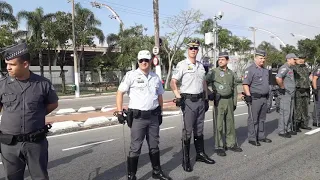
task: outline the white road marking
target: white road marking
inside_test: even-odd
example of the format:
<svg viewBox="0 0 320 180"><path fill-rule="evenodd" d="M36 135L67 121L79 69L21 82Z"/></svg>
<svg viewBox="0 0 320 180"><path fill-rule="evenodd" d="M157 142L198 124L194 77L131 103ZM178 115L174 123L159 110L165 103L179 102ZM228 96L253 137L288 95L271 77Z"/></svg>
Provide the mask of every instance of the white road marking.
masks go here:
<svg viewBox="0 0 320 180"><path fill-rule="evenodd" d="M48 136L47 139L49 139L53 138L66 136L75 134L87 132L99 130L104 129L118 127L122 126L121 124L117 124L117 125L108 126L104 127L102 127L91 129L78 131L62 134L55 135L51 136ZM173 118L174 117L181 116L181 114L177 114L179 115L171 115L163 117L163 119ZM247 114L248 113L243 113L241 114L236 114L235 117L238 116L239 116ZM212 121L212 119L210 120L206 120L208 121ZM209 110L207 111L211 111L213 110Z"/></svg>
<svg viewBox="0 0 320 180"><path fill-rule="evenodd" d="M175 128L176 127L167 127L169 128L164 128L160 129L160 131L167 130Z"/></svg>
<svg viewBox="0 0 320 180"><path fill-rule="evenodd" d="M320 128L316 128L318 129L315 129L305 133L307 135L311 135L316 133L320 131Z"/></svg>
<svg viewBox="0 0 320 180"><path fill-rule="evenodd" d="M80 148L94 145L99 144L100 144L113 141L116 139L112 139L108 140L97 142L84 145L72 147L70 148L62 149L62 151L66 151Z"/></svg>

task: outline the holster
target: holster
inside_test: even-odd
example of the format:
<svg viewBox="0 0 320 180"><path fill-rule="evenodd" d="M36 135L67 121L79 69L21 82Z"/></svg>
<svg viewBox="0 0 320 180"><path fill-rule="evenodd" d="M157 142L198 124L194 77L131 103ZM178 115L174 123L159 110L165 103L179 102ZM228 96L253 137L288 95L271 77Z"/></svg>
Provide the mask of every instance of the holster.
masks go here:
<svg viewBox="0 0 320 180"><path fill-rule="evenodd" d="M214 105L215 106L217 107L219 103L219 102L221 99L221 95L217 93L215 96Z"/></svg>
<svg viewBox="0 0 320 180"><path fill-rule="evenodd" d="M0 143L8 145L12 145L14 142L14 135L4 134L3 135L0 131Z"/></svg>
<svg viewBox="0 0 320 180"><path fill-rule="evenodd" d="M134 118L133 115L133 111L129 109L127 113L127 117L126 118L128 127L131 128L132 127L133 119Z"/></svg>

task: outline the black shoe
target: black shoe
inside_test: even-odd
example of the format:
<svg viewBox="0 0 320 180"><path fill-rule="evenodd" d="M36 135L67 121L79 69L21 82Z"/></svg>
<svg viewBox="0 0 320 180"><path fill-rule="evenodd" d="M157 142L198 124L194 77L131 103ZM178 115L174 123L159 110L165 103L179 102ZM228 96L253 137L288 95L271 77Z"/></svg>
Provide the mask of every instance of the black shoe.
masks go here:
<svg viewBox="0 0 320 180"><path fill-rule="evenodd" d="M297 132L293 131L287 132L291 135L297 135Z"/></svg>
<svg viewBox="0 0 320 180"><path fill-rule="evenodd" d="M183 157L182 166L184 170L184 171L188 172L192 172L193 170L190 163L190 155L189 157L190 149L190 139L188 139L184 141L184 145L182 150L183 152Z"/></svg>
<svg viewBox="0 0 320 180"><path fill-rule="evenodd" d="M305 125L303 125L299 128L307 130L312 130L312 128ZM301 132L301 131L300 130L300 132Z"/></svg>
<svg viewBox="0 0 320 180"><path fill-rule="evenodd" d="M271 143L273 141L271 139L265 138L263 139L258 140L265 143Z"/></svg>
<svg viewBox="0 0 320 180"><path fill-rule="evenodd" d="M320 127L320 121L318 124L314 122L313 125L315 127Z"/></svg>
<svg viewBox="0 0 320 180"><path fill-rule="evenodd" d="M249 140L248 142L253 145L256 146L261 146L261 144L257 141L251 141Z"/></svg>
<svg viewBox="0 0 320 180"><path fill-rule="evenodd" d="M291 138L291 135L288 133L284 133L286 134L279 134L280 137L289 138Z"/></svg>
<svg viewBox="0 0 320 180"><path fill-rule="evenodd" d="M231 147L228 147L228 150L230 150L234 152L242 152L243 151L242 148L238 147L239 146L235 145Z"/></svg>
<svg viewBox="0 0 320 180"><path fill-rule="evenodd" d="M135 157L127 157L128 167L127 166L128 170L128 180L136 180L136 176L134 175L136 175L138 162L139 156Z"/></svg>
<svg viewBox="0 0 320 180"><path fill-rule="evenodd" d="M225 150L223 149L216 149L215 151L218 156L226 156Z"/></svg>
<svg viewBox="0 0 320 180"><path fill-rule="evenodd" d="M149 153L149 155L151 162L153 170L152 176L154 179L167 180L172 180L171 178L165 175L161 169L160 162L160 154L161 153L157 152L153 154Z"/></svg>
<svg viewBox="0 0 320 180"><path fill-rule="evenodd" d="M207 156L205 153L204 148L204 144L203 135L199 136L194 136L194 143L197 155L196 156L196 161L203 162L207 164L215 164L215 161Z"/></svg>

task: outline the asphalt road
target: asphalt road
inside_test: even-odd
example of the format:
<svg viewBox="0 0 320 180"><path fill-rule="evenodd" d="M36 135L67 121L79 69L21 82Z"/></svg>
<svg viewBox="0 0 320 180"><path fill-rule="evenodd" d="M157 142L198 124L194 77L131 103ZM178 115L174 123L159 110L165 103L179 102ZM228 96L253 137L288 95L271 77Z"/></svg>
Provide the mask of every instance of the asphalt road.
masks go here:
<svg viewBox="0 0 320 180"><path fill-rule="evenodd" d="M277 179L286 180L319 180L320 170L320 148L319 133L311 131L304 131L293 138L287 139L282 138L277 135L278 114L274 112L267 115L267 121L265 125L268 137L274 141L270 144L263 143L261 147L255 147L247 143L247 109L245 105L240 105L235 112L236 124L238 139L238 144L242 147L244 151L240 153L236 153L228 151L226 157L220 157L213 153L212 111L208 111L206 115L205 128L205 149L208 155L212 157L217 163L213 165L207 165L203 163L195 162L195 153L193 144L191 147L191 160L194 167L194 171L190 173L184 172L181 166L181 120L180 116L165 117L161 127L160 136L161 162L163 170L176 180L207 180L211 179L220 180L226 179L231 180L264 180L268 179L273 180ZM125 180L125 158L123 154L123 146L122 125L114 126L54 136L49 137L49 174L51 180ZM151 165L149 160L146 141L144 143L139 161L138 179L146 180L151 179ZM129 147L129 128L125 127L126 151ZM3 168L0 168L0 180L4 179L3 176ZM27 171L26 172L26 179L31 179Z"/></svg>
<svg viewBox="0 0 320 180"><path fill-rule="evenodd" d="M107 96L100 96L88 97L73 99L60 99L59 102L59 107L54 111L56 111L60 109L71 108L78 109L81 107L86 107L91 106L96 107L111 106L115 106L116 102L116 96L114 95L109 95ZM164 100L169 100L174 98L174 96L172 92L168 91L166 91L164 95L163 94ZM129 98L125 93L124 98L124 103L128 103L129 102Z"/></svg>

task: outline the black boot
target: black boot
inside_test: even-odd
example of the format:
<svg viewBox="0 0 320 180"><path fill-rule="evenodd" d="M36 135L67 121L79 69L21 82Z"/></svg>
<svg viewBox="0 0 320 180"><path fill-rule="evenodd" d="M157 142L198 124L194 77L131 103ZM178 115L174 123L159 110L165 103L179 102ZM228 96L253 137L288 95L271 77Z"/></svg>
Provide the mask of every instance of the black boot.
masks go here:
<svg viewBox="0 0 320 180"><path fill-rule="evenodd" d="M182 149L183 153L183 160L182 165L183 169L187 172L192 172L193 170L190 163L190 155L189 157L190 149L190 139L186 139L188 140L184 140L184 144L183 148L185 149Z"/></svg>
<svg viewBox="0 0 320 180"><path fill-rule="evenodd" d="M127 159L128 165L127 169L128 167L128 180L136 180L136 176L134 175L136 175L138 162L139 156L135 157L128 157Z"/></svg>
<svg viewBox="0 0 320 180"><path fill-rule="evenodd" d="M196 161L205 162L207 164L213 164L216 162L212 159L211 159L205 154L204 149L204 142L203 135L199 136L195 136L194 139L194 143L197 154L196 157Z"/></svg>
<svg viewBox="0 0 320 180"><path fill-rule="evenodd" d="M151 153L149 153L150 158L153 170L152 176L154 179L167 180L172 180L171 178L165 175L161 169L160 162L160 154L161 153L157 152L153 154Z"/></svg>

